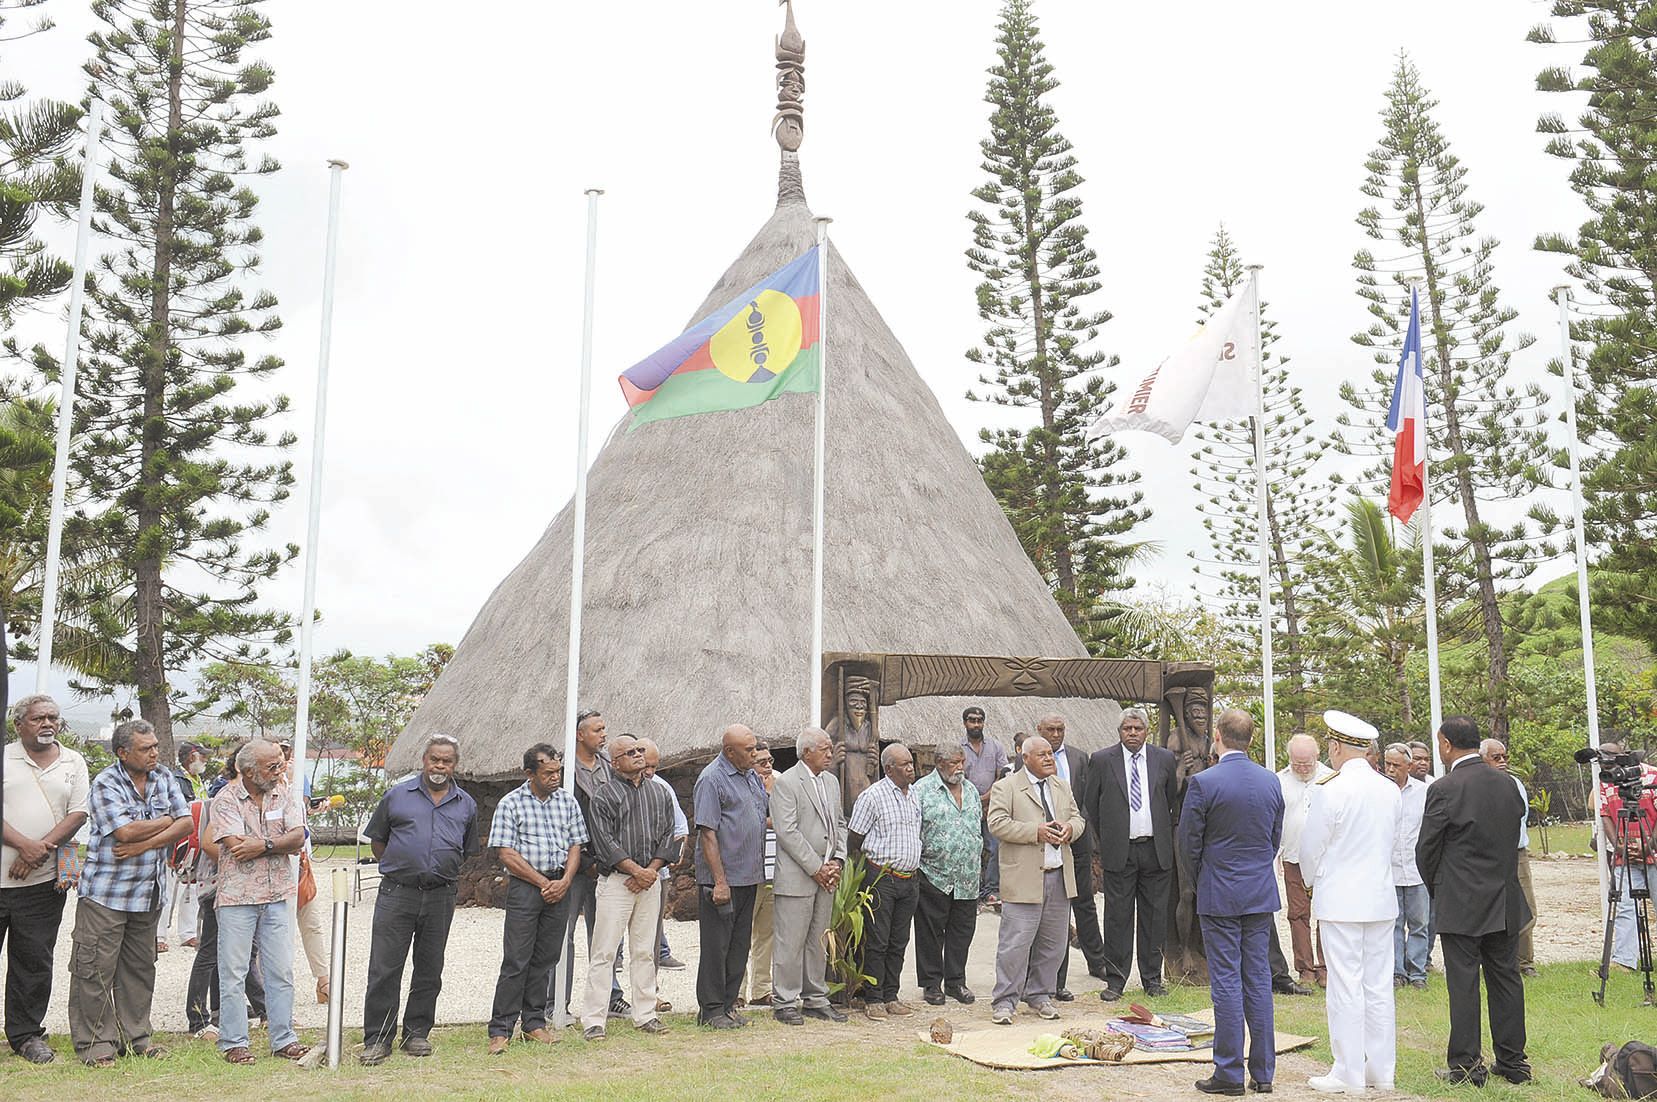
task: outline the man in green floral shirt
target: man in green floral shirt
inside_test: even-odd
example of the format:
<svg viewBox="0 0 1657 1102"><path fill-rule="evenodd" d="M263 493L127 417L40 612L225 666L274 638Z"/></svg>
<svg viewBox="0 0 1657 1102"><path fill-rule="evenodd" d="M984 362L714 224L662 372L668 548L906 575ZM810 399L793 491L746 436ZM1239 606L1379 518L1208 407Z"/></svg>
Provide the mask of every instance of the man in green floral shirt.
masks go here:
<svg viewBox="0 0 1657 1102"><path fill-rule="evenodd" d="M975 931L981 855L984 837L982 804L975 788L966 783L963 749L957 743L943 743L937 749L934 771L914 785L921 812L921 860L918 878L919 896L915 920L917 977L927 1003L942 1006L947 995L966 1005L976 1000L965 984L967 954Z"/></svg>

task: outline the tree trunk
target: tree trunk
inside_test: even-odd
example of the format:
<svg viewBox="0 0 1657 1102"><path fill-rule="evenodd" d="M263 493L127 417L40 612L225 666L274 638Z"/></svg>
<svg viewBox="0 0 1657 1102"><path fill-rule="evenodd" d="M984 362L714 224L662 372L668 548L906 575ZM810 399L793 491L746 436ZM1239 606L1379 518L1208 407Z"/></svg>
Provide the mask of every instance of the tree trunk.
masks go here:
<svg viewBox="0 0 1657 1102"><path fill-rule="evenodd" d="M1492 557L1479 512L1470 468L1463 447L1459 409L1452 395L1453 379L1447 328L1443 324L1437 296L1438 272L1426 239L1426 213L1419 180L1413 186L1413 196L1422 236L1421 251L1425 269L1434 339L1439 359L1439 373L1447 446L1452 457L1459 457L1454 467L1458 493L1462 501L1466 525L1465 534L1474 557L1476 581L1488 652L1487 688L1489 695L1490 737L1508 741L1506 685L1507 666L1500 607L1496 593Z"/></svg>
<svg viewBox="0 0 1657 1102"><path fill-rule="evenodd" d="M141 547L150 547L134 561L136 638L135 643L135 676L141 715L155 727L163 763L173 760L173 743L164 650L161 534L164 523L160 497L147 483L164 477L159 470L166 446L165 419L166 366L170 344L170 283L180 135L182 131L182 85L184 42L187 23L187 0L174 0L171 51L168 76L168 129L166 139L166 159L160 170L156 213L150 332L142 386L143 420L137 517Z"/></svg>
<svg viewBox="0 0 1657 1102"><path fill-rule="evenodd" d="M1403 725L1407 730L1413 723L1413 712L1411 698L1407 683L1406 668L1407 652L1400 648L1395 651L1392 662L1401 703L1401 720Z"/></svg>

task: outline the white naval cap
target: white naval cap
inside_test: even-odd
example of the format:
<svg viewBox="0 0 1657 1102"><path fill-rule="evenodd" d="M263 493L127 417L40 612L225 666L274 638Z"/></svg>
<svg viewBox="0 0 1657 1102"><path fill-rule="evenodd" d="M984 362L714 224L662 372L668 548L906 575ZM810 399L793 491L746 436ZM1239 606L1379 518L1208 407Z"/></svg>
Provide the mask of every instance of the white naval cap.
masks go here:
<svg viewBox="0 0 1657 1102"><path fill-rule="evenodd" d="M1379 738L1379 732L1373 725L1355 716L1341 710L1326 710L1322 715L1329 732L1329 737L1343 744L1356 747L1365 748Z"/></svg>

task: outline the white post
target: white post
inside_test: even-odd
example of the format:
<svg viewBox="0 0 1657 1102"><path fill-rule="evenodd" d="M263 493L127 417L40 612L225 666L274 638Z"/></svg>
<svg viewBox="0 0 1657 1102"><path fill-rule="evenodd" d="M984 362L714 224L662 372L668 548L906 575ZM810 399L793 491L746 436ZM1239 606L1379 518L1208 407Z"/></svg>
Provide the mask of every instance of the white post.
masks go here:
<svg viewBox="0 0 1657 1102"><path fill-rule="evenodd" d="M337 1069L343 1052L343 1028L345 977L345 960L350 889L349 871L337 867L332 874L333 899L329 973L330 981L330 996L327 1017L327 1064L330 1069Z"/></svg>
<svg viewBox="0 0 1657 1102"><path fill-rule="evenodd" d="M309 708L313 655L313 639L327 403L327 391L335 285L338 221L343 172L348 166L345 161L333 159L328 162L330 173L330 191L321 310L321 322L308 504L302 608L299 629L299 646L294 727L294 781L302 792L307 766Z"/></svg>
<svg viewBox="0 0 1657 1102"><path fill-rule="evenodd" d="M1437 733L1442 722L1436 599L1436 581L1431 514L1431 489L1430 432L1424 422L1421 427L1424 441L1423 490L1419 528L1424 564L1424 600L1426 620L1429 675L1429 700L1431 729L1426 740L1432 748L1434 776L1442 776L1445 768L1437 746ZM1419 295L1420 279L1412 283L1412 309L1419 319ZM1422 387L1425 396L1424 351L1417 351L1422 361Z"/></svg>
<svg viewBox="0 0 1657 1102"><path fill-rule="evenodd" d="M48 691L57 611L62 535L66 502L67 474L84 302L84 295L95 193L95 182L104 106L96 97L90 103L83 161L83 173L70 299L66 349L60 372L61 392L59 402L55 460L50 505L48 540L36 666L36 692Z"/></svg>
<svg viewBox="0 0 1657 1102"><path fill-rule="evenodd" d="M806 712L814 726L821 727L823 627L823 576L825 505L826 410L827 382L827 308L829 293L828 250L828 227L833 218L819 216L815 221L817 229L819 299L818 332L819 383L815 423L813 524L813 595L809 695Z"/></svg>
<svg viewBox="0 0 1657 1102"><path fill-rule="evenodd" d="M1264 424L1265 419L1263 346L1259 286L1260 264L1248 267L1250 275L1250 291L1253 295L1256 380L1256 412L1254 420L1254 443L1256 470L1259 540L1259 592L1265 751L1266 768L1276 771L1274 654L1273 649L1273 609L1271 597L1269 522L1268 506L1269 492L1269 475L1265 459Z"/></svg>
<svg viewBox="0 0 1657 1102"><path fill-rule="evenodd" d="M575 782L576 726L578 702L586 499L595 289L598 200L603 190L589 187L585 192L587 199L587 230L584 304L580 376L572 557L570 576L570 595L565 710L564 789L573 794ZM554 968L552 1025L561 1031L567 1024L565 978L568 962L563 960ZM577 916L571 912L566 930L573 930Z"/></svg>
<svg viewBox="0 0 1657 1102"><path fill-rule="evenodd" d="M1596 749L1601 745L1597 709L1597 676L1592 628L1582 481L1580 471L1580 448L1576 409L1577 394L1574 379L1574 366L1569 327L1569 286L1555 287L1559 309L1562 377L1565 385L1566 420L1569 436L1568 450L1573 500L1575 548L1584 667L1588 737L1590 746ZM1601 792L1597 758L1592 765L1594 815L1592 829L1597 855L1607 853L1601 831ZM1603 924L1608 904L1607 864L1602 858L1598 863L1600 884L1599 895Z"/></svg>

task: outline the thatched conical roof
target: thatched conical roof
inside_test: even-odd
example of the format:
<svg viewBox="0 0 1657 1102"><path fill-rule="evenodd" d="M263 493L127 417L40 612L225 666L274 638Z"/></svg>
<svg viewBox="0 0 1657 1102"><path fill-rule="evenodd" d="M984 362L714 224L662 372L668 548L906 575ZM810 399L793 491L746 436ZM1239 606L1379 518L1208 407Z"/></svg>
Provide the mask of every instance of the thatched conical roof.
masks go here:
<svg viewBox="0 0 1657 1102"><path fill-rule="evenodd" d="M776 745L788 745L807 721L815 396L787 395L750 410L681 417L613 434L589 471L580 704L603 711L612 731L630 731L657 739L665 767L713 756L722 727L740 721ZM838 252L830 250L824 650L1067 656L1086 655L933 395ZM522 749L539 740L562 745L573 510L566 505L518 567L496 588L389 757L393 769L412 767L425 736L441 730L462 741L462 773L478 779L519 774ZM812 246L816 231L793 163L787 163L778 208L691 316L699 319ZM988 731L1006 744L1052 704L1068 718L1071 743L1091 750L1114 741L1119 710L1112 701L985 701ZM961 737L961 698L906 701L881 711L881 737L925 746Z"/></svg>

